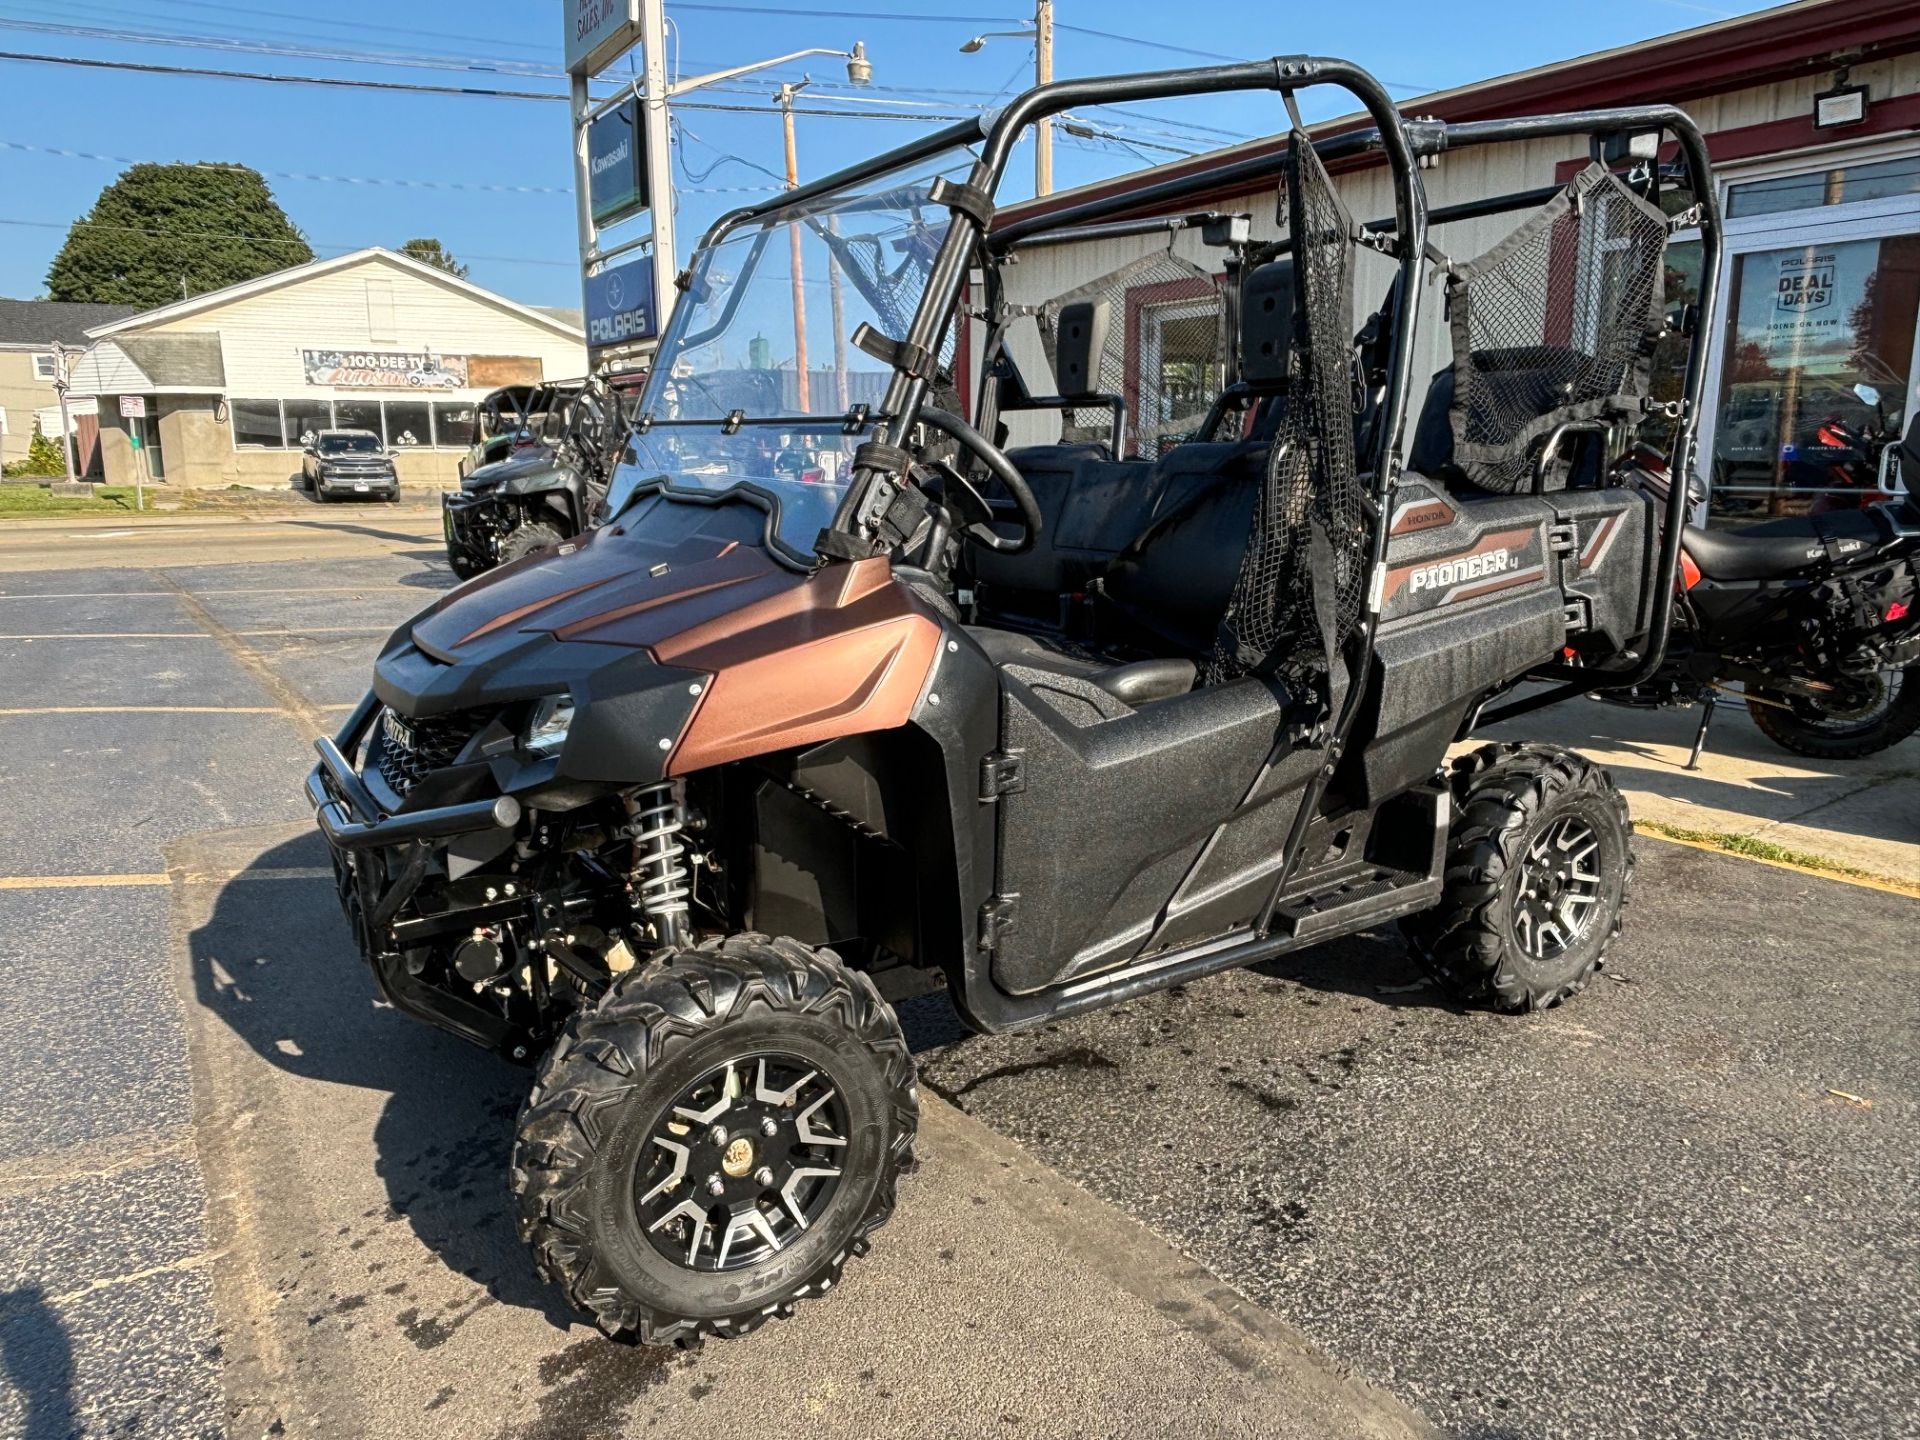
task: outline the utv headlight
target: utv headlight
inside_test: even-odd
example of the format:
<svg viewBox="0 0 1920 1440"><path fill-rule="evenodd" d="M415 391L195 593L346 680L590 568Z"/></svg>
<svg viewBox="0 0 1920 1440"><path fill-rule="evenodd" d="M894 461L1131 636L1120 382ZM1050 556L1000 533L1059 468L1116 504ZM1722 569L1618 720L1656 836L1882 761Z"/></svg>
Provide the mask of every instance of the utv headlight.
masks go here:
<svg viewBox="0 0 1920 1440"><path fill-rule="evenodd" d="M544 697L536 703L522 738L525 749L537 755L549 756L557 753L565 743L575 712L574 702L566 695Z"/></svg>

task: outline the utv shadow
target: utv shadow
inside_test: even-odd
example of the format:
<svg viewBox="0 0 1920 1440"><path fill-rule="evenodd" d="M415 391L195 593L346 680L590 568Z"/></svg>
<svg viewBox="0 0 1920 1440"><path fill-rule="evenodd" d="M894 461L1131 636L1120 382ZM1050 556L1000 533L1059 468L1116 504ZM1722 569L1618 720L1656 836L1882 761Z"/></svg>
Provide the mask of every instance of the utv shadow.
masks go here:
<svg viewBox="0 0 1920 1440"><path fill-rule="evenodd" d="M390 1209L448 1269L474 1279L499 1303L539 1312L558 1330L565 1331L575 1318L558 1292L538 1279L502 1198L502 1174L526 1084L525 1072L442 1031L421 1026L383 1004L340 916L332 885L325 878L250 880L255 873L328 866L325 842L317 833L267 850L225 887L208 921L189 935L189 953L195 1000L225 1024L263 1061L302 1079L381 1092L386 1097L372 1138ZM247 967L242 985L222 976L234 972L237 956L267 960Z"/></svg>

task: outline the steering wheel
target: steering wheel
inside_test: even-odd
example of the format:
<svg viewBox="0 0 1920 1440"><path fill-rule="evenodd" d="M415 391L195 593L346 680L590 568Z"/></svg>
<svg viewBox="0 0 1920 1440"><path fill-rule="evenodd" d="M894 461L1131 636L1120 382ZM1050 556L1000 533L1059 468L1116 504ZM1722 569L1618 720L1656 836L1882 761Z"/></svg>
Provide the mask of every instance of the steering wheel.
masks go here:
<svg viewBox="0 0 1920 1440"><path fill-rule="evenodd" d="M940 408L923 406L918 413L921 421L953 438L968 454L980 461L1011 495L1015 503L1023 531L1015 537L1003 536L994 531L984 517L967 523L965 533L977 543L1002 554L1021 554L1030 550L1042 532L1043 522L1040 507L1030 487L1004 451L990 442L961 417ZM971 485L966 486L966 496L991 513L991 508ZM972 503L963 498L962 510L977 514Z"/></svg>

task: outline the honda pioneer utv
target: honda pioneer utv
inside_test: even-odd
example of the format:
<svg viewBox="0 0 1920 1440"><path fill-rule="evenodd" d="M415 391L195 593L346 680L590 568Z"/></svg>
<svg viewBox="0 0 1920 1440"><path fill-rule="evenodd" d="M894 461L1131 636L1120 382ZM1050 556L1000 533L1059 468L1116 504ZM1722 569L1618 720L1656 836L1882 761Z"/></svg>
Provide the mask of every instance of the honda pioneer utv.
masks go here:
<svg viewBox="0 0 1920 1440"><path fill-rule="evenodd" d="M890 1213L917 1127L913 1063L887 998L930 972L980 1031L1027 1027L1399 919L1440 982L1502 1010L1550 1006L1582 988L1618 925L1631 867L1625 806L1603 773L1567 751L1506 745L1445 768L1490 701L1530 675L1564 690L1638 684L1661 660L1684 501L1657 527L1643 490L1608 483L1608 458L1644 418L1669 221L1642 178L1609 167L1632 140L1678 145L1705 250L1701 295L1714 296L1719 234L1703 144L1686 116L1665 106L1459 125L1402 122L1379 83L1346 61L1304 58L1044 85L996 112L721 219L691 261L600 525L445 595L386 642L370 693L321 753L308 784L354 936L393 1006L537 1067L509 1170L521 1231L541 1269L610 1334L652 1343L740 1334L830 1288ZM1066 108L1217 92L1318 86L1358 96L1374 127L1313 141L1297 122L1275 155L996 229L993 196L1017 135ZM1081 294L1038 306L1009 298L1010 276L1043 272L1045 230L1108 238L1152 233L1160 265L1176 226L1121 217L1236 182L1276 188L1285 239L1258 243L1238 215L1201 222L1225 254L1178 281L1135 287L1217 322L1223 373L1203 412L1107 359L1146 329ZM1556 137L1596 158L1569 186L1428 213L1418 163L1451 148ZM1420 300L1443 266L1455 356L1428 392L1415 468L1406 461ZM799 276L839 297L812 351L834 367L776 366L765 335L795 315ZM1383 164L1393 215L1356 224L1326 177L1331 160ZM1445 260L1429 226L1529 211L1482 260ZM1671 419L1676 471L1689 471L1702 373L1697 342ZM1353 313L1364 262L1382 272L1377 312ZM1061 431L1009 449L1015 425ZM954 380L980 376L970 421Z"/></svg>

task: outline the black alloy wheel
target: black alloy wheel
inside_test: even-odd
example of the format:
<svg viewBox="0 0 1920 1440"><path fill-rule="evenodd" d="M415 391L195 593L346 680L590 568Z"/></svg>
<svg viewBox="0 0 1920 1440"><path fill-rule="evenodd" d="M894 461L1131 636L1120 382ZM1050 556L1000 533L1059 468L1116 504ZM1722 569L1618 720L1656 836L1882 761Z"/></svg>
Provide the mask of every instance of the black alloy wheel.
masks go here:
<svg viewBox="0 0 1920 1440"><path fill-rule="evenodd" d="M727 1061L689 1086L661 1119L635 1173L636 1202L640 1222L658 1251L690 1269L721 1271L750 1267L774 1254L820 1219L829 1206L843 1172L840 1155L848 1148L846 1105L823 1072L794 1056L774 1053Z"/></svg>
<svg viewBox="0 0 1920 1440"><path fill-rule="evenodd" d="M918 1113L912 1061L895 1017L867 977L845 967L832 952L764 935L738 935L667 953L617 980L599 1000L575 1013L542 1065L517 1129L511 1183L522 1233L540 1270L613 1337L645 1344L680 1344L741 1335L830 1289L893 1211L897 1180L909 1162Z"/></svg>
<svg viewBox="0 0 1920 1440"><path fill-rule="evenodd" d="M1605 949L1619 930L1632 875L1631 827L1625 802L1606 771L1573 752L1550 745L1489 745L1454 762L1449 778L1454 807L1443 894L1436 907L1400 922L1416 959L1447 991L1462 1001L1504 1011L1531 1011L1553 1007L1583 989L1603 962Z"/></svg>

